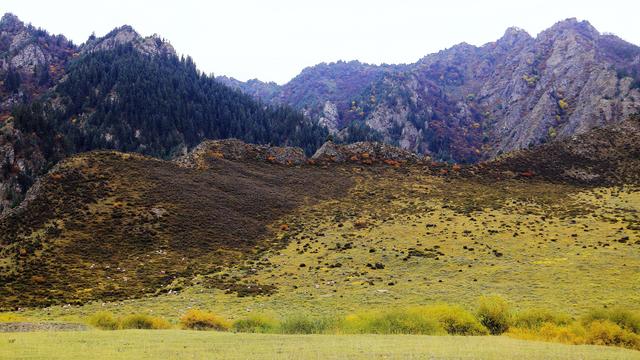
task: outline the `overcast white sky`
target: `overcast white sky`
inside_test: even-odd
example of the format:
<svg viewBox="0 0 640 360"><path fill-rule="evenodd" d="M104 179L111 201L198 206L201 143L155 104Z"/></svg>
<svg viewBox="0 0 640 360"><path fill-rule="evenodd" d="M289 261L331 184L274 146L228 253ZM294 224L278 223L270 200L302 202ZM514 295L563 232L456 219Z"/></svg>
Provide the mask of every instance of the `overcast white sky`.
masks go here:
<svg viewBox="0 0 640 360"><path fill-rule="evenodd" d="M191 55L200 69L208 73L232 76L242 80L257 78L267 81L286 82L306 67L323 61L356 60L371 63L411 63L426 55L464 41L476 45L497 40L508 26L519 26L534 35L560 20L571 17L590 21L600 32L611 32L636 45L640 44L640 1L545 0L511 1L485 0L466 1L454 0L425 1L413 0L327 0L311 1L297 0L163 1L110 0L106 1L66 1L1 0L0 12L12 12L25 21L56 34L63 34L78 44L83 43L94 30L99 37L119 25L130 24L142 35L159 34L171 42L179 53Z"/></svg>

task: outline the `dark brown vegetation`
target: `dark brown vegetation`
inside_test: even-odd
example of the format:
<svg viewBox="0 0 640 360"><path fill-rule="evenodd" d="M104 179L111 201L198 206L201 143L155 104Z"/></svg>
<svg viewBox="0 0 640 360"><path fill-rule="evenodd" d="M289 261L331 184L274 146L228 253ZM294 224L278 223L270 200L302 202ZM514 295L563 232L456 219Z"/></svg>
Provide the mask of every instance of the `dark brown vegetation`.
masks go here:
<svg viewBox="0 0 640 360"><path fill-rule="evenodd" d="M541 178L545 180L557 182L568 182L589 185L596 185L630 183L640 183L640 115L635 115L622 122L608 126L594 129L588 132L571 138L554 141L532 149L515 152L490 162L474 166L471 170L479 173L522 178Z"/></svg>
<svg viewBox="0 0 640 360"><path fill-rule="evenodd" d="M72 157L59 165L35 187L23 205L0 218L0 283L0 308L84 302L97 299L113 300L153 293L180 277L213 272L253 256L262 250L280 245L266 242L273 221L301 205L341 195L349 188L351 182L343 169L335 168L329 170L316 167L295 168L278 165L232 162L222 159L200 169L186 169L169 162L134 155L109 152L93 152ZM228 287L229 281L224 279L219 285Z"/></svg>

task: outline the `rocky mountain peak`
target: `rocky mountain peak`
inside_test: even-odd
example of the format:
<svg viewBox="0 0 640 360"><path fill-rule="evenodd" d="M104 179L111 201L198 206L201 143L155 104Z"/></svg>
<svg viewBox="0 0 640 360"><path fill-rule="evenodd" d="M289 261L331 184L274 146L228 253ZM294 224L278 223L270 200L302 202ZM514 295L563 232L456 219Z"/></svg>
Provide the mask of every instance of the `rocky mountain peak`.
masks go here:
<svg viewBox="0 0 640 360"><path fill-rule="evenodd" d="M558 22L548 29L539 34L539 38L556 37L572 33L577 34L590 39L596 39L601 35L595 27L593 27L587 20L580 21L575 18L569 18Z"/></svg>
<svg viewBox="0 0 640 360"><path fill-rule="evenodd" d="M508 46L512 46L520 42L527 41L532 39L531 35L523 29L516 27L509 27L504 34L497 42L499 45Z"/></svg>
<svg viewBox="0 0 640 360"><path fill-rule="evenodd" d="M131 25L124 25L116 28L103 37L99 38L91 38L83 45L82 52L90 52L104 50L111 50L120 45L131 44L137 50L146 55L176 55L175 51L171 44L163 40L156 34L143 38Z"/></svg>
<svg viewBox="0 0 640 360"><path fill-rule="evenodd" d="M5 13L0 20L0 31L15 32L24 27L24 23L15 15L11 13Z"/></svg>

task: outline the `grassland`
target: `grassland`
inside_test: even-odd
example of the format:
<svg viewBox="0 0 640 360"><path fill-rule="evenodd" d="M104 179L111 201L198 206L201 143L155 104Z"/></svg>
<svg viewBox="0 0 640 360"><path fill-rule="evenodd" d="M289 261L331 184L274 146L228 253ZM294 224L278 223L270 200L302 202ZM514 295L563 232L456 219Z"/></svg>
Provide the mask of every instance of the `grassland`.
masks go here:
<svg viewBox="0 0 640 360"><path fill-rule="evenodd" d="M461 179L448 180L422 174L418 171L370 173L355 168L356 183L344 197L302 207L272 223L273 237L263 240L273 248L262 253L260 257L212 274L174 281L175 292L116 302L95 302L80 306L62 306L23 311L21 315L38 319L80 319L96 311L107 310L119 314L143 312L175 319L190 308L208 309L231 319L250 313L264 313L278 317L293 313L343 314L364 309L426 304L444 301L472 308L481 294L498 294L509 300L515 308L543 307L578 315L590 309L616 305L637 311L640 298L640 193L633 187L584 188L541 182L502 181L497 183L484 183ZM265 284L276 290L269 296L241 296L215 286L229 278L241 279L247 284Z"/></svg>
<svg viewBox="0 0 640 360"><path fill-rule="evenodd" d="M108 311L120 316L138 313L164 317L174 325L188 309L197 308L215 312L229 321L258 313L281 320L294 315L341 317L353 312L447 302L473 310L480 295L497 294L507 299L515 309L544 308L578 317L593 308L616 307L640 311L640 191L634 186L586 187L537 181L503 180L492 182L480 179L435 177L418 167L394 169L353 167L340 169L343 187L339 196L323 191L317 199L305 195L287 204L263 217L258 214L269 206L265 203L254 211L262 223L252 225L256 229L266 223L268 231L255 232L252 241L261 245L256 251L236 251L235 261L221 262L205 248L187 260L179 260L180 248L168 257L171 261L211 261L213 271L195 276L192 271L174 274L173 280L158 293L117 301L101 300L80 304L26 309L0 315L0 319L75 321L83 322L94 312ZM263 340L271 354L311 354L304 357L329 358L338 356L325 347L370 348L381 357L407 358L405 351L424 341L463 341L468 345L442 346L442 353L416 352L416 357L490 358L519 356L516 347L500 352L514 340L482 337L464 340L418 337L413 346L412 337L309 336L288 344L290 337L255 337ZM193 335L193 352L184 356L198 358L210 345L196 345L200 336L211 336L222 341L255 335L200 335L185 331L175 336L188 343ZM147 345L156 335L126 331L137 339L131 342L132 351L155 351L156 345ZM106 344L123 335L88 332L88 337L104 338L104 351L120 351ZM155 206L146 195L143 208L131 202L123 207L134 216L137 211ZM133 253L110 265L113 269L134 264L139 254ZM333 187L332 180L327 177L295 185ZM86 215L92 216L92 206L98 206L102 215L115 206L106 200L90 206ZM530 352L530 358L563 358L563 353ZM194 175L194 186L206 185L211 172ZM63 334L23 334L15 337L17 342L41 336L68 336ZM153 261L153 271L163 271L163 253ZM386 352L367 342L386 343L395 352ZM180 207L195 210L187 200L181 200ZM269 187L264 192L272 197L279 187ZM567 350L565 358L579 358L578 353ZM585 358L604 358L609 355L585 355ZM215 194L205 200L215 205ZM468 353L450 353L459 347ZM179 242L179 230L171 241ZM529 346L553 346L531 342ZM307 188L304 194L313 194L313 188ZM166 261L167 271L175 264ZM237 353L240 359L249 353ZM220 244L214 238L210 245ZM251 204L241 203L243 209ZM590 349L580 346L571 349Z"/></svg>
<svg viewBox="0 0 640 360"><path fill-rule="evenodd" d="M340 359L510 359L640 359L640 352L617 348L594 346L577 346L517 340L504 337L421 336L331 335L281 335L243 334L165 330L151 331L135 330L113 332L103 331L72 332L0 333L0 359L137 359Z"/></svg>

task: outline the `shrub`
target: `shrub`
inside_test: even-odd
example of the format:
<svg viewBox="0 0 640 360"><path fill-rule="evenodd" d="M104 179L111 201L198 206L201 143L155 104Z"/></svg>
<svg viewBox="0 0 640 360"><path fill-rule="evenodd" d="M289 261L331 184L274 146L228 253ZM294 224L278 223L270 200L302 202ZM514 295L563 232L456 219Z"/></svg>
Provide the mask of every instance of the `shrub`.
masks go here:
<svg viewBox="0 0 640 360"><path fill-rule="evenodd" d="M181 317L180 322L184 329L203 330L212 330L225 331L229 329L230 325L226 320L212 313L195 309L191 309Z"/></svg>
<svg viewBox="0 0 640 360"><path fill-rule="evenodd" d="M289 334L321 334L333 329L336 329L338 324L337 319L330 317L310 317L306 315L294 315L283 320L280 324L278 330L280 333Z"/></svg>
<svg viewBox="0 0 640 360"><path fill-rule="evenodd" d="M540 327L539 332L542 340L556 342L571 344L580 344L584 343L584 329L579 326L575 324L571 326L561 326L551 323L545 323Z"/></svg>
<svg viewBox="0 0 640 360"><path fill-rule="evenodd" d="M444 330L436 319L422 309L417 308L412 309L381 311L377 312L373 311L360 313L347 316L342 323L344 331L356 333L391 334L420 334L431 335L444 333Z"/></svg>
<svg viewBox="0 0 640 360"><path fill-rule="evenodd" d="M600 345L617 346L640 350L640 336L628 330L624 329L618 325L608 320L595 320L588 325L585 339L587 344Z"/></svg>
<svg viewBox="0 0 640 360"><path fill-rule="evenodd" d="M509 305L505 300L498 296L481 296L479 302L477 317L481 324L487 328L492 335L498 335L503 333L508 330L510 322L510 318Z"/></svg>
<svg viewBox="0 0 640 360"><path fill-rule="evenodd" d="M564 314L555 313L545 309L534 308L518 312L514 317L512 325L517 328L536 329L540 329L544 324L548 323L558 325L567 325L572 321L568 315Z"/></svg>
<svg viewBox="0 0 640 360"><path fill-rule="evenodd" d="M97 312L88 318L88 322L90 325L103 330L117 330L119 327L119 323L112 313L108 312Z"/></svg>
<svg viewBox="0 0 640 360"><path fill-rule="evenodd" d="M508 335L512 337L528 340L538 340L571 344L581 344L600 345L624 347L632 349L640 350L640 336L608 320L594 320L585 326L578 322L562 326L550 323L546 323L538 329L518 328L513 328L509 330Z"/></svg>
<svg viewBox="0 0 640 360"><path fill-rule="evenodd" d="M627 310L616 308L614 309L600 309L591 311L582 317L583 324L587 325L593 321L602 320L608 320L616 324L622 328L637 334L640 334L640 314Z"/></svg>
<svg viewBox="0 0 640 360"><path fill-rule="evenodd" d="M251 315L251 316L234 321L232 326L233 330L237 332L254 333L266 333L274 331L277 327L278 323L275 319L262 315Z"/></svg>
<svg viewBox="0 0 640 360"><path fill-rule="evenodd" d="M149 316L144 314L134 314L124 317L120 322L120 328L125 329L168 329L172 327L169 322L162 318Z"/></svg>
<svg viewBox="0 0 640 360"><path fill-rule="evenodd" d="M454 335L486 335L488 332L486 328L469 312L459 306L443 304L429 307L426 307L421 310L426 315L431 317L437 320L442 328L449 334Z"/></svg>
<svg viewBox="0 0 640 360"><path fill-rule="evenodd" d="M0 323L3 322L24 322L29 321L29 319L21 315L16 314L12 313L0 313Z"/></svg>

